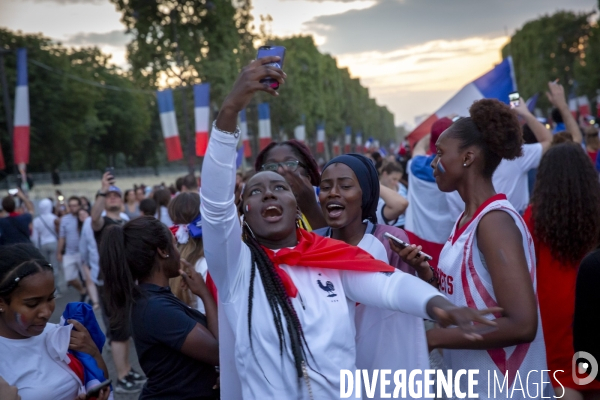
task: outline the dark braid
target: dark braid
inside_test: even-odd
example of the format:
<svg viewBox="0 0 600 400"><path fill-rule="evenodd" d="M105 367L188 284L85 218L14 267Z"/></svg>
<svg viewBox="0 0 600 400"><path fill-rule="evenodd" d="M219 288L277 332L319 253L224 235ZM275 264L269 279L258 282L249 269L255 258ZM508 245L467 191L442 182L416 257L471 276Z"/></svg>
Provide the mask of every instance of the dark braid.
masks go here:
<svg viewBox="0 0 600 400"><path fill-rule="evenodd" d="M244 240L251 252L252 256L252 262L249 293L248 320L248 331L250 339L250 344L252 349L252 336L251 331L253 299L254 293L254 281L256 274L256 270L258 270L264 287L266 296L273 315L275 325L280 344L280 355L282 355L286 341L283 324L282 315L285 320L295 364L299 379L303 376L303 365L306 354L305 347L308 348L300 321L296 313L292 303L278 274L277 273L273 264L266 253L245 224L244 225Z"/></svg>
<svg viewBox="0 0 600 400"><path fill-rule="evenodd" d="M16 289L23 278L47 270L52 271L54 267L46 261L41 253L32 244L17 244L10 246L0 246L0 296L8 302L11 293Z"/></svg>

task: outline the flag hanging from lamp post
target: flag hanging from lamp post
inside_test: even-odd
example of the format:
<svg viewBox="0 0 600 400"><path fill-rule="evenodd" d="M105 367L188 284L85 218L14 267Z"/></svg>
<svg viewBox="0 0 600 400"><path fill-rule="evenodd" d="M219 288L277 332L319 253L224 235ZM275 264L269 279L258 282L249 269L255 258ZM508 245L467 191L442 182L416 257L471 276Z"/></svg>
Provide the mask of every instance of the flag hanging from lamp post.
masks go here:
<svg viewBox="0 0 600 400"><path fill-rule="evenodd" d="M183 154L180 141L174 106L172 89L166 89L161 91L157 91L157 99L163 136L165 141L165 145L168 159L170 162L179 160L183 158Z"/></svg>
<svg viewBox="0 0 600 400"><path fill-rule="evenodd" d="M29 101L28 82L27 59L27 51L24 47L17 50L17 84L15 98L14 124L13 141L14 164L29 164L30 142L30 118Z"/></svg>
<svg viewBox="0 0 600 400"><path fill-rule="evenodd" d="M196 143L196 156L203 157L206 153L208 144L209 134L210 102L210 84L207 83L194 85L194 102Z"/></svg>

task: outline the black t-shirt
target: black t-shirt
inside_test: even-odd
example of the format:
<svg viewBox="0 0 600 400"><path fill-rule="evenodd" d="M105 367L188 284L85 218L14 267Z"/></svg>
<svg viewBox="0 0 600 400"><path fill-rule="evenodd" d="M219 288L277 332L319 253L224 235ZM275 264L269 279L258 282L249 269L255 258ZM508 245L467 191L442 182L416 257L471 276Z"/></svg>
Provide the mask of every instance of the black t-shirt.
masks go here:
<svg viewBox="0 0 600 400"><path fill-rule="evenodd" d="M31 243L30 238L30 230L29 226L32 222L32 215L28 213L19 215L0 218L0 245L10 245L20 243Z"/></svg>
<svg viewBox="0 0 600 400"><path fill-rule="evenodd" d="M114 220L106 216L103 217L104 223L103 227L99 230L98 231L94 231L94 237L99 248L102 237L102 236L106 228L111 225L122 225L126 222L120 219L116 220Z"/></svg>
<svg viewBox="0 0 600 400"><path fill-rule="evenodd" d="M598 319L598 310L600 310L600 292L598 288L600 285L600 250L596 250L585 257L582 261L579 268L576 285L575 311L574 315L573 328L574 348L576 352L583 351L590 353L600 363L600 342L598 334L600 330L600 322ZM600 381L600 374L598 374L595 379Z"/></svg>
<svg viewBox="0 0 600 400"><path fill-rule="evenodd" d="M134 302L132 313L132 331L135 345L140 364L148 379L143 389L140 399L194 399L216 397L219 393L212 389L216 382L218 375L214 366L201 362L185 355L180 351L185 339L198 322L207 327L207 319L202 313L189 307L175 296L168 287L161 287L150 284L140 284L143 295Z"/></svg>

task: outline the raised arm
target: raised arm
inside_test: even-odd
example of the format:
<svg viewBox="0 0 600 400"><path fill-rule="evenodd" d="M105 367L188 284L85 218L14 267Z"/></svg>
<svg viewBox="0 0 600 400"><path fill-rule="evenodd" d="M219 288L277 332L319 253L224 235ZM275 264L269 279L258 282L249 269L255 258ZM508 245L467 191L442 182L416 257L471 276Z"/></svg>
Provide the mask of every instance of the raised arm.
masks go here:
<svg viewBox="0 0 600 400"><path fill-rule="evenodd" d="M430 139L431 134L427 134L417 142L412 150L412 157L413 157L420 155L426 155Z"/></svg>
<svg viewBox="0 0 600 400"><path fill-rule="evenodd" d="M571 113L565 95L563 86L557 83L549 82L549 90L546 94L549 100L559 111L565 124L566 131L572 134L574 143L582 143L583 139L581 131L576 120Z"/></svg>
<svg viewBox="0 0 600 400"><path fill-rule="evenodd" d="M104 224L104 218L102 218L102 213L105 209L105 201L106 195L110 187L112 179L114 180L110 172L104 172L101 182L101 188L97 197L95 201L91 210L92 227L93 231L99 231L103 228Z"/></svg>
<svg viewBox="0 0 600 400"><path fill-rule="evenodd" d="M405 212L408 206L408 200L395 191L391 189L380 184L380 196L385 203L385 205L382 211L384 217L389 221L395 221L399 216Z"/></svg>
<svg viewBox="0 0 600 400"><path fill-rule="evenodd" d="M203 220L203 238L206 258L209 271L219 291L220 300L226 302L235 294L233 289L240 278L242 253L249 250L242 245L241 231L234 199L234 194L236 179L236 147L239 137L237 126L238 113L247 106L256 91L265 91L274 95L278 94L266 84L259 82L266 77L273 77L283 84L283 72L279 69L265 64L278 61L279 57L267 57L253 62L243 69L232 90L223 103L211 134L202 169L201 204L201 212Z"/></svg>
<svg viewBox="0 0 600 400"><path fill-rule="evenodd" d="M542 146L542 154L544 154L550 147L552 140L552 134L529 110L527 106L525 101L521 98L519 102L519 105L514 108L515 113L519 116L523 118L533 133L537 140Z"/></svg>

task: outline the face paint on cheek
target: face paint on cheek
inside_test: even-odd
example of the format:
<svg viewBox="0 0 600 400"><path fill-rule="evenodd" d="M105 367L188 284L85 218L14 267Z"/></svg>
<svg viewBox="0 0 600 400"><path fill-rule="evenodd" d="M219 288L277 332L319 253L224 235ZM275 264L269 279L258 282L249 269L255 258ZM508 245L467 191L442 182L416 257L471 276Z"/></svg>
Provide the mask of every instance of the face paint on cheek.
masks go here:
<svg viewBox="0 0 600 400"><path fill-rule="evenodd" d="M26 329L27 325L27 321L25 317L21 314L17 312L16 314L15 312L15 319L20 327L24 329Z"/></svg>
<svg viewBox="0 0 600 400"><path fill-rule="evenodd" d="M440 159L437 164L437 169L441 174L442 172L442 174L446 172L446 170L443 165Z"/></svg>

